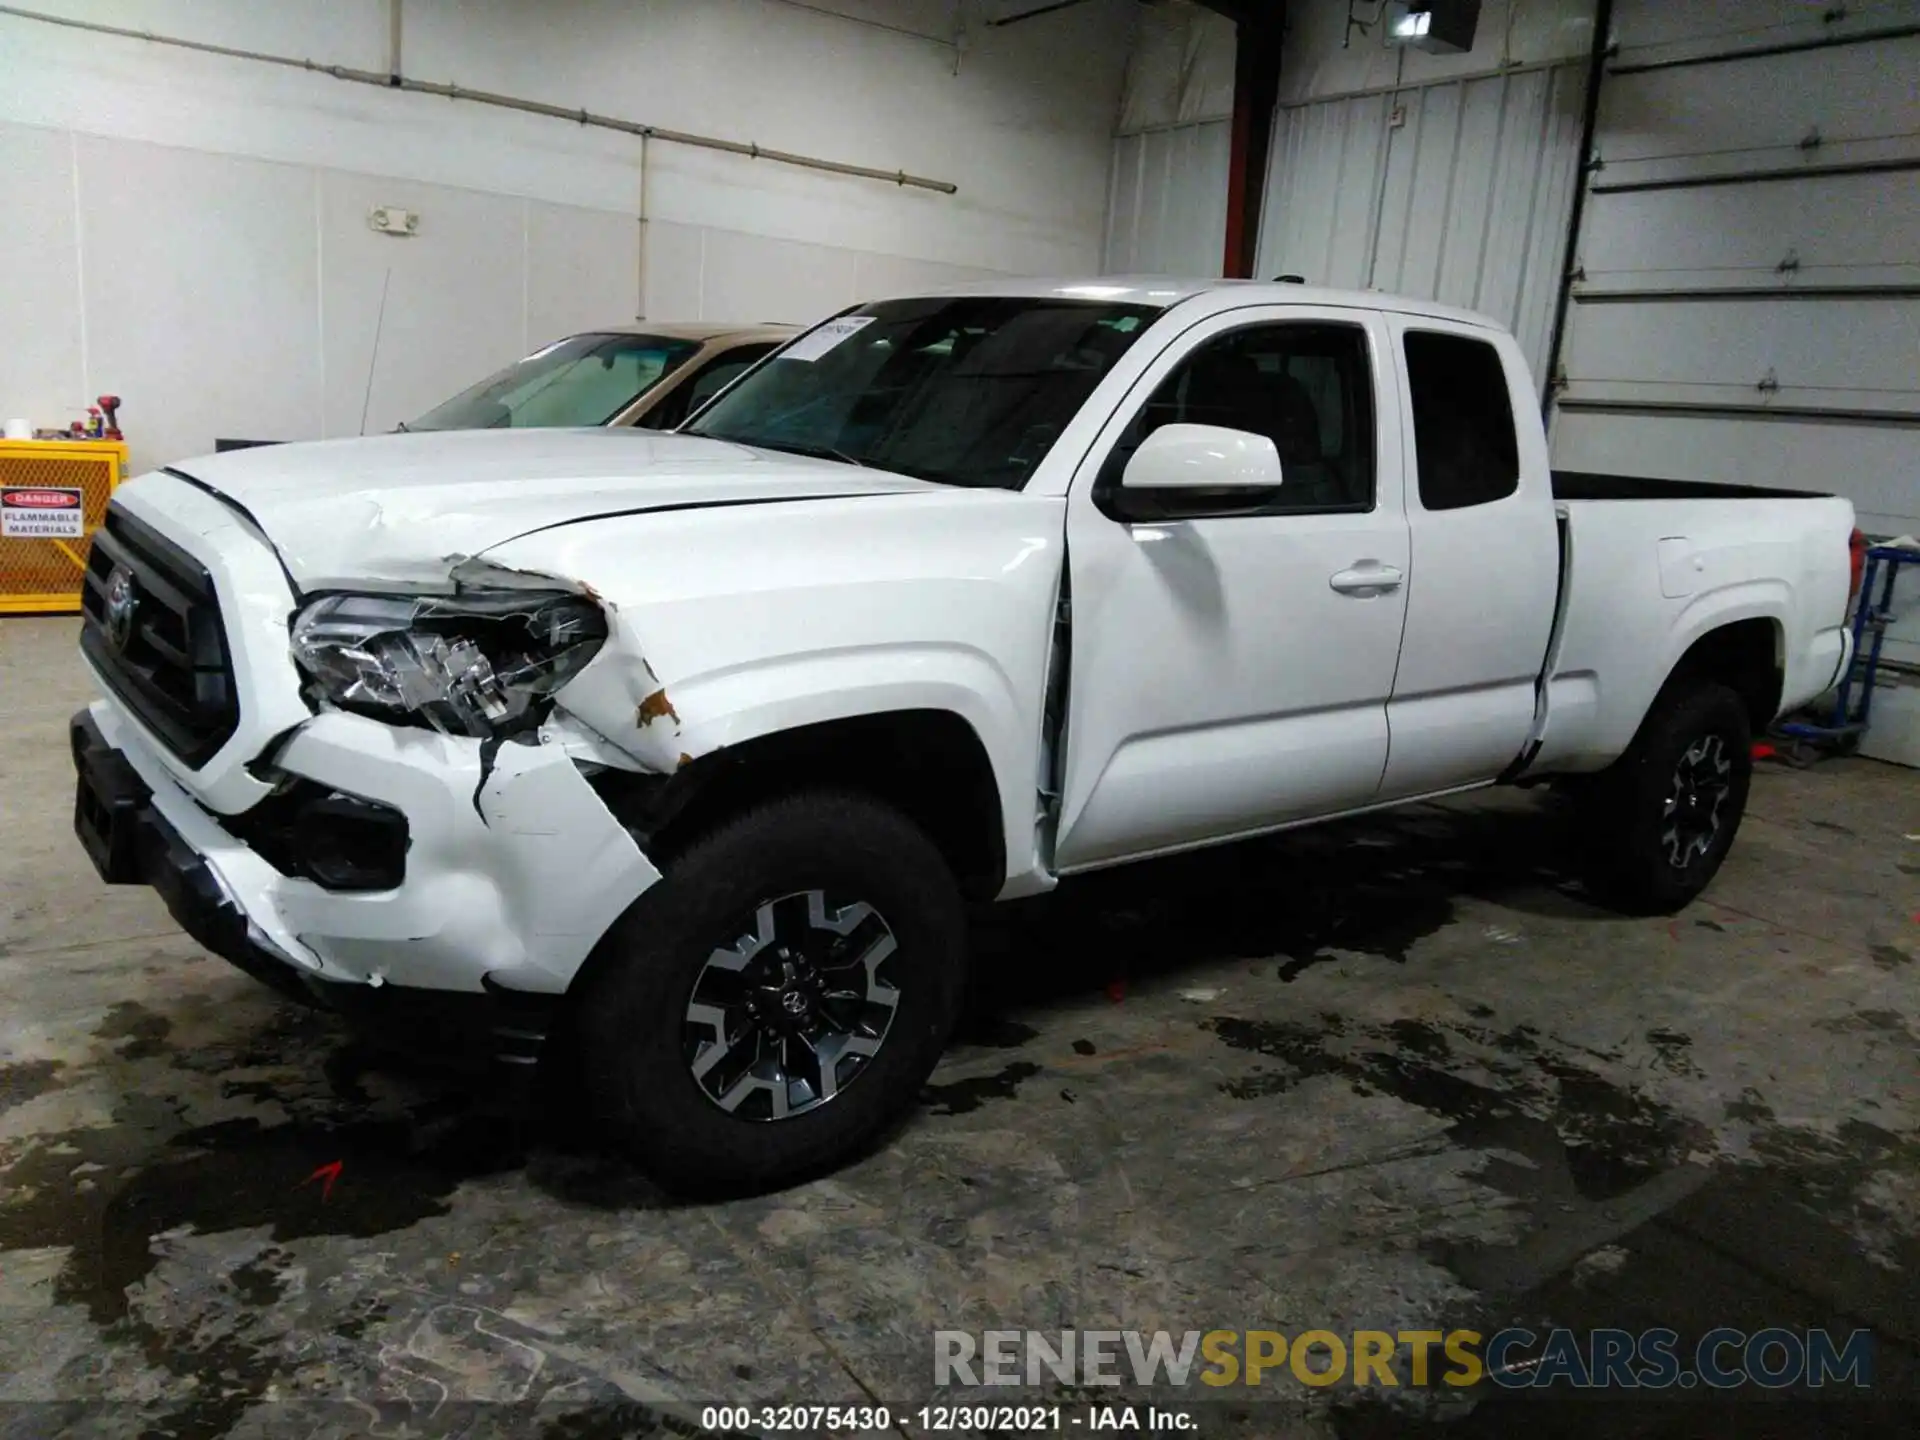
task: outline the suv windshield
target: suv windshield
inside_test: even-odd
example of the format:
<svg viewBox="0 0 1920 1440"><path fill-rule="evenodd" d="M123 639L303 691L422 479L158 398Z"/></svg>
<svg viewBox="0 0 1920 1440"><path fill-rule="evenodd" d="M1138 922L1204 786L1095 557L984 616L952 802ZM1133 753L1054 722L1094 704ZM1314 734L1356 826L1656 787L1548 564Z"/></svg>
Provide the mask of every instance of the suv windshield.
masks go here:
<svg viewBox="0 0 1920 1440"><path fill-rule="evenodd" d="M736 383L682 430L687 433L790 452L826 456L952 485L1020 488L1102 377L1158 312L1149 307L1050 298L948 297L899 300L868 305L816 328Z"/></svg>
<svg viewBox="0 0 1920 1440"><path fill-rule="evenodd" d="M700 342L651 335L585 334L563 340L502 370L402 427L408 431L587 426L603 426L700 349Z"/></svg>

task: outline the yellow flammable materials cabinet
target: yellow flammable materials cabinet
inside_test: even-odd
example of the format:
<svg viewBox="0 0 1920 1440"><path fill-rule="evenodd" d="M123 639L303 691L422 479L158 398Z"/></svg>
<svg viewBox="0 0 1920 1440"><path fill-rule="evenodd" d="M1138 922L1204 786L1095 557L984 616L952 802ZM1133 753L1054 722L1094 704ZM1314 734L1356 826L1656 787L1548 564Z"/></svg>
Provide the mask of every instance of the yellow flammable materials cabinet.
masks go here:
<svg viewBox="0 0 1920 1440"><path fill-rule="evenodd" d="M0 440L0 614L77 612L80 608L90 536L104 518L112 492L123 479L128 451L124 442L100 440Z"/></svg>

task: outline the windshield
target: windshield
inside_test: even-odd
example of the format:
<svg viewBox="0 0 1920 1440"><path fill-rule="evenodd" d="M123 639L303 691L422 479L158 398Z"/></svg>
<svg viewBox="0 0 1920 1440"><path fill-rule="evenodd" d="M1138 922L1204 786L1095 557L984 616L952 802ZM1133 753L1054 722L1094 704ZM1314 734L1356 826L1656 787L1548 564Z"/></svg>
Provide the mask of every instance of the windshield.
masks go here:
<svg viewBox="0 0 1920 1440"><path fill-rule="evenodd" d="M700 342L650 335L586 334L565 339L500 371L402 427L410 432L466 429L603 426L700 349Z"/></svg>
<svg viewBox="0 0 1920 1440"><path fill-rule="evenodd" d="M943 483L981 487L1019 488L1103 376L1158 312L1146 307L1046 298L946 297L875 303L820 326L741 379L683 428L683 432L779 450L827 456Z"/></svg>

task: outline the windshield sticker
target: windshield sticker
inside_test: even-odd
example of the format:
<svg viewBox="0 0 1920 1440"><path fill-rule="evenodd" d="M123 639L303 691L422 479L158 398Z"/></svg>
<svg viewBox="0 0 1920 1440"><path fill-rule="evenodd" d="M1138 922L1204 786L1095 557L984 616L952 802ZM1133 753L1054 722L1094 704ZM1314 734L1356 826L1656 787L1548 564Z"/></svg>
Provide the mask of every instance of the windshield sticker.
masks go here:
<svg viewBox="0 0 1920 1440"><path fill-rule="evenodd" d="M813 362L868 325L877 317L871 316L849 316L827 322L808 333L779 354L777 359Z"/></svg>

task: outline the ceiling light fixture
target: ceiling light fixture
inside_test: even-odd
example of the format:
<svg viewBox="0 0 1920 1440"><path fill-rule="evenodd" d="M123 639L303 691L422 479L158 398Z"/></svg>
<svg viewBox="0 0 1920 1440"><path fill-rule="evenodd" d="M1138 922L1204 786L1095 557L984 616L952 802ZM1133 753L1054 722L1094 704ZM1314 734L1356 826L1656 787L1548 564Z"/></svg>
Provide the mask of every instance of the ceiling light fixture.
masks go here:
<svg viewBox="0 0 1920 1440"><path fill-rule="evenodd" d="M1426 0L1393 19L1389 27L1389 38L1394 42L1433 53L1454 54L1470 51L1473 47L1481 5L1479 0Z"/></svg>

